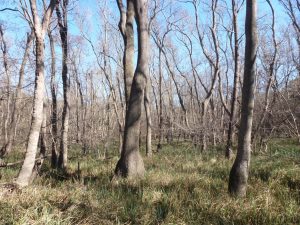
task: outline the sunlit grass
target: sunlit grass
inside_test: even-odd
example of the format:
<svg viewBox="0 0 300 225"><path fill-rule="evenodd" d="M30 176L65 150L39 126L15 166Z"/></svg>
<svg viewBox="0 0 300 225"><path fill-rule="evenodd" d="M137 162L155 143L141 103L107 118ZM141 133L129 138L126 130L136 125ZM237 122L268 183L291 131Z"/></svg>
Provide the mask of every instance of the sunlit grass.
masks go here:
<svg viewBox="0 0 300 225"><path fill-rule="evenodd" d="M269 147L269 152L262 155L257 155L252 158L248 192L247 197L243 199L231 198L227 192L228 173L233 162L226 160L219 148L202 154L187 143L170 146L164 146L162 151L149 159L145 157L146 174L144 180L119 180L115 182L110 182L118 158L115 150L111 151L108 159L98 159L97 154L92 154L82 157L79 149L74 147L71 152L71 158L67 175L51 170L48 162L45 163L41 176L36 179L33 185L21 191L4 196L0 200L0 224L229 224L279 224L300 224L300 149L295 142L274 140ZM16 175L19 168L1 169L1 183L11 181ZM78 161L80 168L80 174L78 170Z"/></svg>

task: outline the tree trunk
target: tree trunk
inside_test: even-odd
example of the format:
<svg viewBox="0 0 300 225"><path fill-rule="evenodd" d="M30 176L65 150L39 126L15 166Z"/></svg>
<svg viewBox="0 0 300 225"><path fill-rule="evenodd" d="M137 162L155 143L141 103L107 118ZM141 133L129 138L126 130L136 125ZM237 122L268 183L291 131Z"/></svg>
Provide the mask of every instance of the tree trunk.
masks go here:
<svg viewBox="0 0 300 225"><path fill-rule="evenodd" d="M152 127L151 116L151 106L149 94L150 90L150 79L148 79L147 82L144 95L144 102L146 117L147 126L146 127L147 131L146 136L146 155L149 157L153 156L152 155L152 132L151 132Z"/></svg>
<svg viewBox="0 0 300 225"><path fill-rule="evenodd" d="M31 182L31 178L33 170L35 163L35 159L37 151L37 147L40 133L41 126L43 118L43 111L44 89L44 42L43 38L36 36L36 70L35 87L33 104L33 108L31 124L26 151L25 159L16 181L21 187L26 186Z"/></svg>
<svg viewBox="0 0 300 225"><path fill-rule="evenodd" d="M157 146L157 152L158 152L162 149L163 133L163 109L162 104L163 106L162 97L162 62L161 56L162 54L162 50L160 45L159 50L159 85L159 119L158 117L159 125L159 140Z"/></svg>
<svg viewBox="0 0 300 225"><path fill-rule="evenodd" d="M227 142L225 154L225 157L229 159L232 157L232 147L233 143L234 129L236 113L236 105L238 90L239 70L239 43L238 30L237 13L236 0L232 0L232 10L233 20L234 40L234 81L232 93L231 107L227 137Z"/></svg>
<svg viewBox="0 0 300 225"><path fill-rule="evenodd" d="M47 127L47 104L44 100L43 109L43 118L41 127L40 140L40 158L44 159L46 157L47 147L46 139Z"/></svg>
<svg viewBox="0 0 300 225"><path fill-rule="evenodd" d="M134 27L133 29L134 17L135 14L134 9L134 0L127 0L127 12L122 2L122 0L117 0L118 5L120 13L120 17L119 28L123 38L124 42L124 47L125 47L123 59L124 75L125 92L126 108L128 108L129 101L132 82L134 74Z"/></svg>
<svg viewBox="0 0 300 225"><path fill-rule="evenodd" d="M51 75L50 86L52 99L51 110L51 131L52 135L51 142L51 164L52 168L57 168L58 159L57 140L58 135L57 120L57 107L56 86L55 80L56 72L56 65L55 50L54 41L52 35L49 30L48 34L50 43L51 59Z"/></svg>
<svg viewBox="0 0 300 225"><path fill-rule="evenodd" d="M135 9L137 25L138 35L138 59L137 66L135 72L131 89L130 98L126 115L126 116L123 147L121 157L118 162L115 171L116 176L131 177L139 177L143 176L145 171L144 166L143 160L139 152L139 138L141 117L142 107L144 96L144 92L146 87L148 76L149 69L148 68L149 49L148 44L149 39L148 28L148 16L147 12L148 2L147 0L135 0Z"/></svg>
<svg viewBox="0 0 300 225"><path fill-rule="evenodd" d="M245 56L244 79L242 91L242 100L241 119L238 140L238 145L237 156L230 172L229 183L229 191L232 195L239 196L246 196L247 185L249 170L251 150L251 138L253 115L254 102L255 82L255 64L257 53L258 38L257 37L256 12L256 0L247 0L245 31L246 39L245 52Z"/></svg>
<svg viewBox="0 0 300 225"><path fill-rule="evenodd" d="M33 169L35 164L35 157L36 157L38 141L40 133L43 117L43 113L44 91L45 90L44 83L44 41L45 31L47 30L52 13L57 2L57 0L51 0L42 20L40 18L38 13L38 9L35 0L30 0L30 5L32 14L34 29L36 40L36 64L35 81L35 85L33 101L33 107L31 125L26 149L26 153L24 162L20 171L17 178L16 183L22 187L27 186L32 180Z"/></svg>
<svg viewBox="0 0 300 225"><path fill-rule="evenodd" d="M64 169L67 167L68 153L68 139L69 123L70 105L69 107L70 89L70 81L68 75L68 63L67 65L68 57L68 35L67 16L67 12L68 0L64 0L62 4L62 8L63 14L61 14L60 9L58 4L56 7L56 12L58 20L58 24L60 29L60 33L62 50L62 70L63 92L64 103L63 107L62 118L61 139L59 156L58 161L58 166L60 169Z"/></svg>

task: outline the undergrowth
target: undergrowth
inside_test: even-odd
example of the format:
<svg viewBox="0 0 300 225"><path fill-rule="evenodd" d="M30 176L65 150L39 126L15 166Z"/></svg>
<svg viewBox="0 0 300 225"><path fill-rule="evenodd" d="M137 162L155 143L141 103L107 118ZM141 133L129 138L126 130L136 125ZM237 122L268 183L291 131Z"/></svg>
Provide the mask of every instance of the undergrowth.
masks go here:
<svg viewBox="0 0 300 225"><path fill-rule="evenodd" d="M160 153L154 154L151 159L144 157L146 172L145 178L137 181L125 179L111 182L112 174L118 158L115 151L108 152L108 159L103 159L97 154L80 155L80 150L74 146L71 150L71 157L67 173L61 173L50 169L50 163L46 161L40 175L31 186L20 191L9 194L0 198L0 224L98 224L208 224L233 225L270 224L274 225L291 224L300 224L300 148L297 144L287 141L274 140L269 146L270 151L252 156L249 184L247 197L240 199L230 197L227 191L228 175L233 161L225 160L220 147L202 154L190 144L184 143L164 146ZM1 169L1 183L11 182L17 174L19 167ZM22 155L17 153L15 157L11 156L9 160L19 159Z"/></svg>

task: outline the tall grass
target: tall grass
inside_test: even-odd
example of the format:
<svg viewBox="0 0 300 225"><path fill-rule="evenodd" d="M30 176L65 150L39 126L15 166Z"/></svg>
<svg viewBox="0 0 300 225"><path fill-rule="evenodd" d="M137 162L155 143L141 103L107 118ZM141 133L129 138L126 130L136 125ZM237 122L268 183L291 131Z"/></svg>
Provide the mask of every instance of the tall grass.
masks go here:
<svg viewBox="0 0 300 225"><path fill-rule="evenodd" d="M136 181L127 179L111 182L112 173L118 158L114 150L109 153L109 159L98 159L97 155L79 156L79 150L74 147L68 173L64 174L51 170L49 164L46 162L40 176L35 180L33 185L20 191L1 197L0 202L0 224L123 224L226 224L230 225L261 224L279 225L288 224L300 224L300 156L300 148L295 143L276 140L270 144L268 153L257 155L252 158L249 185L247 197L242 199L231 198L227 192L228 173L233 162L224 159L222 151L218 148L202 154L187 143L182 143L175 146L164 146L162 151L149 159L145 158L146 175L144 179ZM2 178L1 183L11 181L17 172L18 168L1 169ZM78 162L80 162L80 175L78 171Z"/></svg>

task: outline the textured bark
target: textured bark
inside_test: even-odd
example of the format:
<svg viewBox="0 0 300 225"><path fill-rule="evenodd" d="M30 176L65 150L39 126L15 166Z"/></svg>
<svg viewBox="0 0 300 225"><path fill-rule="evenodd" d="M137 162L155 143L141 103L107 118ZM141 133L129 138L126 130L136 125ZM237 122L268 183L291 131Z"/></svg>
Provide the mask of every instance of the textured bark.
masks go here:
<svg viewBox="0 0 300 225"><path fill-rule="evenodd" d="M134 9L134 0L127 0L127 10L125 10L125 8L122 2L122 0L117 0L118 5L120 13L120 17L119 28L123 38L124 42L124 46L125 46L123 59L124 75L125 92L126 108L128 108L128 105L129 101L132 82L134 74L134 27L133 29L134 17L135 14Z"/></svg>
<svg viewBox="0 0 300 225"><path fill-rule="evenodd" d="M246 38L245 53L244 79L243 83L242 94L242 100L241 119L239 132L238 139L238 149L236 158L232 168L230 172L229 183L229 191L232 195L241 197L246 195L247 185L249 170L251 150L251 138L253 115L254 102L255 82L255 64L257 53L258 38L257 37L256 12L256 0L247 0L245 31Z"/></svg>
<svg viewBox="0 0 300 225"><path fill-rule="evenodd" d="M148 0L134 0L138 34L138 59L137 66L135 72L131 89L130 98L126 115L123 147L122 150L121 157L118 162L114 173L118 176L129 177L139 177L143 176L145 171L144 166L143 160L139 152L139 139L141 115L142 107L149 69L148 67L149 51L149 42L147 10L148 6Z"/></svg>
<svg viewBox="0 0 300 225"><path fill-rule="evenodd" d="M62 3L62 13L61 13L59 4L56 5L56 12L58 20L58 24L60 33L62 52L62 70L63 92L64 103L63 107L62 118L61 139L59 156L58 161L58 166L60 169L64 169L67 167L68 153L68 142L69 120L70 108L69 104L70 92L70 81L68 75L68 28L67 19L68 21L67 14L68 10L67 8L68 4L68 0L63 0Z"/></svg>
<svg viewBox="0 0 300 225"><path fill-rule="evenodd" d="M229 123L228 131L227 136L227 142L225 154L225 157L229 159L232 157L232 147L233 143L234 129L236 113L236 106L238 91L239 70L239 46L238 27L238 23L237 19L238 13L237 11L236 0L232 0L232 11L233 21L234 41L234 80L232 94L231 105Z"/></svg>
<svg viewBox="0 0 300 225"><path fill-rule="evenodd" d="M51 76L50 85L52 101L51 108L51 131L52 135L51 146L51 164L52 168L56 168L57 167L58 159L57 138L58 133L57 122L57 105L56 88L56 84L55 80L56 74L56 65L55 50L54 41L51 33L48 30L48 35L50 44L51 58Z"/></svg>
<svg viewBox="0 0 300 225"><path fill-rule="evenodd" d="M56 5L56 0L51 0L50 4L46 11L42 21L42 23L38 14L36 2L35 0L30 0L30 4L33 20L34 29L36 40L36 64L35 83L33 103L33 107L31 125L26 149L26 153L24 162L20 171L17 178L16 183L22 187L28 185L32 180L33 168L34 168L38 142L39 137L43 118L43 111L44 89L45 89L44 84L44 36L49 24L50 18L54 9L55 3Z"/></svg>
<svg viewBox="0 0 300 225"><path fill-rule="evenodd" d="M27 186L31 182L31 178L33 170L35 163L35 157L36 157L38 141L40 133L41 126L43 118L43 109L44 87L44 41L38 37L36 37L36 76L35 83L34 100L32 117L30 133L29 134L26 152L25 159L20 172L17 179L17 183L21 186Z"/></svg>

